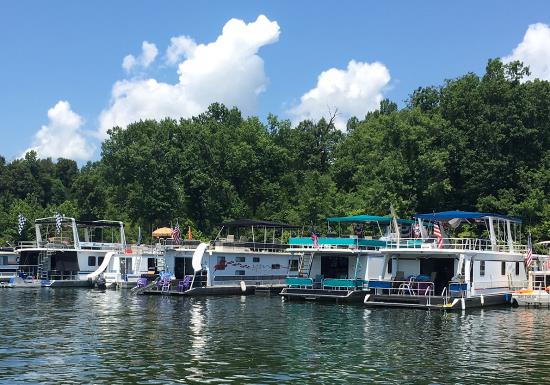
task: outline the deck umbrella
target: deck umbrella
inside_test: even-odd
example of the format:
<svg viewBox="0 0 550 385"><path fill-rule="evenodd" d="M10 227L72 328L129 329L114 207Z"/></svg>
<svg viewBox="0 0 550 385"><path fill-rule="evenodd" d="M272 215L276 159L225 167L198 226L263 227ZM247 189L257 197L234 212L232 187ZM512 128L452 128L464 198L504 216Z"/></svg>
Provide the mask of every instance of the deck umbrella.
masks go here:
<svg viewBox="0 0 550 385"><path fill-rule="evenodd" d="M152 232L152 236L157 238L164 237L171 237L172 235L172 229L167 227L163 227L157 229Z"/></svg>

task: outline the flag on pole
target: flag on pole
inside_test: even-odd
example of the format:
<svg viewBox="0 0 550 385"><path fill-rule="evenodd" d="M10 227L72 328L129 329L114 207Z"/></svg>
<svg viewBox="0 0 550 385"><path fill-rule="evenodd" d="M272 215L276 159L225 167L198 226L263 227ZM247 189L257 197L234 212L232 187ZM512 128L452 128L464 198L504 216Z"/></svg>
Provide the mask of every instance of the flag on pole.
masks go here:
<svg viewBox="0 0 550 385"><path fill-rule="evenodd" d="M138 230L137 242L136 243L138 246L141 245L142 239L141 227L139 225Z"/></svg>
<svg viewBox="0 0 550 385"><path fill-rule="evenodd" d="M175 226L172 230L172 238L174 239L174 243L176 244L180 244L181 242L181 234L179 226L179 225L178 221Z"/></svg>
<svg viewBox="0 0 550 385"><path fill-rule="evenodd" d="M417 222L414 226L414 237L417 238L421 238L422 235L421 232L420 226Z"/></svg>
<svg viewBox="0 0 550 385"><path fill-rule="evenodd" d="M314 231L311 236L311 238L313 241L313 247L315 248L319 248L318 237L316 233L315 235Z"/></svg>
<svg viewBox="0 0 550 385"><path fill-rule="evenodd" d="M18 233L20 237L24 229L25 224L27 220L26 218L23 214L19 214L18 217Z"/></svg>
<svg viewBox="0 0 550 385"><path fill-rule="evenodd" d="M532 264L533 260L532 247L531 234L529 234L528 237L527 252L525 256L525 263L527 270Z"/></svg>
<svg viewBox="0 0 550 385"><path fill-rule="evenodd" d="M434 235L437 239L437 247L439 248L443 248L443 239L440 227L436 222L433 226L433 233Z"/></svg>
<svg viewBox="0 0 550 385"><path fill-rule="evenodd" d="M63 217L62 214L58 213L55 213L56 231L56 233L60 233L61 232L62 222Z"/></svg>

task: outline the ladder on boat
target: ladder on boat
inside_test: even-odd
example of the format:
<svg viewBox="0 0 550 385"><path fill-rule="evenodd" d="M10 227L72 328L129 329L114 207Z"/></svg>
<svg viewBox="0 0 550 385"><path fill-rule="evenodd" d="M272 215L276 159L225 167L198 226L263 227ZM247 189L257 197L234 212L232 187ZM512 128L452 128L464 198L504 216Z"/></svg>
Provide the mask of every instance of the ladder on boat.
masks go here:
<svg viewBox="0 0 550 385"><path fill-rule="evenodd" d="M157 256L156 261L157 270L160 272L165 272L165 260L164 256Z"/></svg>
<svg viewBox="0 0 550 385"><path fill-rule="evenodd" d="M41 280L48 280L48 274L50 262L50 260L52 252L47 250L42 250L39 254L37 269L37 278Z"/></svg>
<svg viewBox="0 0 550 385"><path fill-rule="evenodd" d="M311 268L313 261L313 253L308 253L304 252L301 257L300 259L300 263L298 271L299 276L309 276L311 269Z"/></svg>

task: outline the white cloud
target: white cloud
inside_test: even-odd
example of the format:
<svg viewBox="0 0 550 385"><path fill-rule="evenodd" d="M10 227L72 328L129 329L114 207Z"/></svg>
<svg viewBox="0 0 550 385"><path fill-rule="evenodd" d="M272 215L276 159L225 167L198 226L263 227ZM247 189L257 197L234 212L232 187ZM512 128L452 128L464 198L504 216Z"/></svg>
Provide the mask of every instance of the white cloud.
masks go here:
<svg viewBox="0 0 550 385"><path fill-rule="evenodd" d="M166 62L171 65L176 64L181 58L185 56L189 56L196 48L196 44L192 38L187 36L179 36L177 37L173 37L170 39L171 43L166 52Z"/></svg>
<svg viewBox="0 0 550 385"><path fill-rule="evenodd" d="M390 72L382 63L376 62L371 64L351 60L345 70L332 68L319 74L317 85L301 97L299 105L293 108L289 112L296 122L306 119L315 120L328 116L330 111L338 110L338 114L335 120L335 124L338 129L344 130L348 119L353 116L361 118L368 112L377 109L383 97L383 91L390 81Z"/></svg>
<svg viewBox="0 0 550 385"><path fill-rule="evenodd" d="M48 110L49 123L41 128L34 136L32 147L26 150L23 155L27 152L32 150L36 151L39 157L44 158L49 157L56 158L60 157L78 160L87 160L91 158L95 149L92 145L87 142L85 135L80 129L84 122L81 116L71 110L70 104L66 101L59 101L56 105Z"/></svg>
<svg viewBox="0 0 550 385"><path fill-rule="evenodd" d="M529 26L521 43L514 49L510 55L502 59L505 63L518 60L529 66L531 74L526 80L537 78L544 80L550 80L550 27L542 23L537 23Z"/></svg>
<svg viewBox="0 0 550 385"><path fill-rule="evenodd" d="M127 72L129 72L138 67L147 68L155 59L158 54L158 50L155 44L143 41L142 46L142 52L137 58L130 54L124 57L123 61L122 66Z"/></svg>
<svg viewBox="0 0 550 385"><path fill-rule="evenodd" d="M226 23L216 41L206 44L196 44L191 38L184 36L171 38L171 44L166 53L167 63L173 63L185 57L178 65L178 82L174 84L160 82L154 79L135 79L118 81L113 86L110 106L100 114L100 136L105 139L107 130L115 126L124 126L136 120L151 118L155 119L187 117L203 112L212 102L221 102L229 107L238 106L245 114L254 112L258 95L265 90L267 83L263 61L257 54L260 48L277 41L280 33L279 25L275 21L271 21L261 14L255 21L247 24L243 20L231 19Z"/></svg>

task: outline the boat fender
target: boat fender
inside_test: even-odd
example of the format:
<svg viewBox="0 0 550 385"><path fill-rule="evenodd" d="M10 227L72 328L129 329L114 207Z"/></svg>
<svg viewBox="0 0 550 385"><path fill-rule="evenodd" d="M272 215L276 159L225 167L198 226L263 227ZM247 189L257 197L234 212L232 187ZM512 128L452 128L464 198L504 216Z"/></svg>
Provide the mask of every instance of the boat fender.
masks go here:
<svg viewBox="0 0 550 385"><path fill-rule="evenodd" d="M463 298L461 298L461 309L464 310L466 309L465 299Z"/></svg>
<svg viewBox="0 0 550 385"><path fill-rule="evenodd" d="M370 297L370 294L366 294L364 298L364 301L362 301L366 304L368 301Z"/></svg>
<svg viewBox="0 0 550 385"><path fill-rule="evenodd" d="M484 306L484 297L481 293L480 298L481 306Z"/></svg>
<svg viewBox="0 0 550 385"><path fill-rule="evenodd" d="M247 290L246 284L245 282L241 280L240 283L240 287L242 292L245 293L246 293L246 288Z"/></svg>

